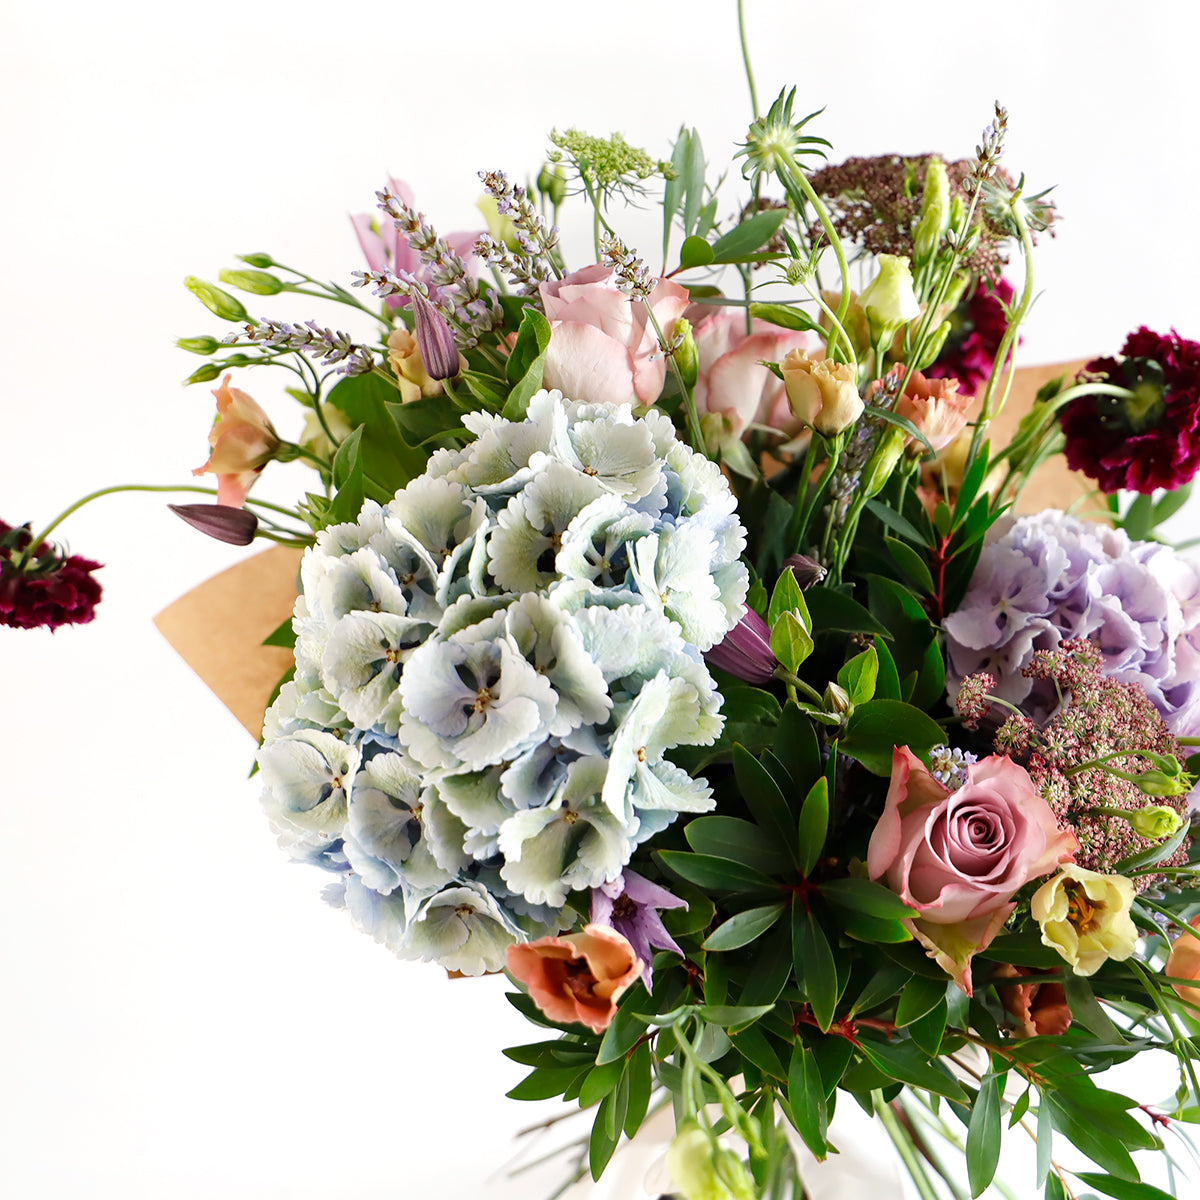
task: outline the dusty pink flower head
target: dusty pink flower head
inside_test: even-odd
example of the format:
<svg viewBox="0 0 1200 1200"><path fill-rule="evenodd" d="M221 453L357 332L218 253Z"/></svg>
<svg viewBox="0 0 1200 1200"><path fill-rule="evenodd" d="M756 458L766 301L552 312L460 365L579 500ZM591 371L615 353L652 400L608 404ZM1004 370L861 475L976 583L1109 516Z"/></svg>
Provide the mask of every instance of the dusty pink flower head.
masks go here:
<svg viewBox="0 0 1200 1200"><path fill-rule="evenodd" d="M791 411L784 382L761 363L779 361L791 350L807 346L807 335L755 320L748 334L744 314L726 309L707 309L697 304L687 315L693 322L698 361L698 375L693 392L699 416L713 411L728 417L734 436L741 437L750 425L766 426L793 437L802 425Z"/></svg>
<svg viewBox="0 0 1200 1200"><path fill-rule="evenodd" d="M1078 846L1073 834L1062 830L1025 769L1005 756L994 755L968 766L965 785L952 792L942 785L907 747L894 747L891 781L883 813L871 837L868 850L869 877L883 881L920 915L908 923L917 939L968 996L972 993L970 958L989 944L1014 909L1013 896L1025 883L1053 871L1059 863L1071 860Z"/></svg>
<svg viewBox="0 0 1200 1200"><path fill-rule="evenodd" d="M894 412L912 422L928 441L936 453L950 445L965 427L968 419L967 409L974 398L958 394L958 381L951 379L927 379L922 373L914 371L903 394L897 399ZM916 442L916 447L923 452L925 448Z"/></svg>
<svg viewBox="0 0 1200 1200"><path fill-rule="evenodd" d="M665 383L666 360L659 347L657 335L642 302L620 290L615 281L615 268L596 263L555 281L542 283L539 289L545 314L552 328L542 381L547 388L556 388L569 398L589 403L636 403L649 406L657 400ZM686 288L660 279L649 294L648 303L665 337L670 337L689 300Z"/></svg>
<svg viewBox="0 0 1200 1200"><path fill-rule="evenodd" d="M265 412L249 395L229 385L230 376L226 375L220 387L212 392L217 401L217 415L209 435L211 454L205 464L193 470L193 474L213 473L218 476L217 504L241 508L253 483L280 446L281 442Z"/></svg>
<svg viewBox="0 0 1200 1200"><path fill-rule="evenodd" d="M513 977L525 984L534 1003L551 1020L561 1023L579 1022L598 1034L608 1026L616 1012L618 999L642 973L644 966L627 939L615 930L604 925L588 924L580 933L546 937L507 947L507 967Z"/></svg>

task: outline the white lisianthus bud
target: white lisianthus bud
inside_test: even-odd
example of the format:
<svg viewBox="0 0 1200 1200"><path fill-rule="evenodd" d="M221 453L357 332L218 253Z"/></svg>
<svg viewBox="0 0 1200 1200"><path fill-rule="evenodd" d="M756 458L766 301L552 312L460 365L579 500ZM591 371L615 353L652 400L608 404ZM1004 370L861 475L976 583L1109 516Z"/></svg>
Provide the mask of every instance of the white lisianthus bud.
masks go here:
<svg viewBox="0 0 1200 1200"><path fill-rule="evenodd" d="M906 322L918 316L921 310L914 289L909 260L904 256L882 254L878 256L879 273L859 297L859 302L865 311L873 333L877 337L888 336Z"/></svg>

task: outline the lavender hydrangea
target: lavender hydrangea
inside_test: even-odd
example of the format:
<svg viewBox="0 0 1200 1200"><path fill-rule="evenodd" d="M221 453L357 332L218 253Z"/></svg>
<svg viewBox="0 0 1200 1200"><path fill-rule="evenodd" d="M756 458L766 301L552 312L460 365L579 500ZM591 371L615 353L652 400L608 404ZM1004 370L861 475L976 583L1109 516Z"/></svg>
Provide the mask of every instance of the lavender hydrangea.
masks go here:
<svg viewBox="0 0 1200 1200"><path fill-rule="evenodd" d="M268 713L260 757L270 818L289 854L335 873L328 896L348 909L355 924L402 957L430 959L469 974L500 968L508 944L566 928L568 895L617 886L635 848L685 812L704 812L714 805L708 785L675 766L666 755L675 746L711 744L721 730L720 695L701 657L741 618L749 579L739 557L746 542L728 486L716 466L683 445L662 413L635 419L629 406L584 406L544 390L530 400L524 421L476 412L463 419L475 439L461 451L436 451L425 473L384 505L367 502L356 522L324 529L304 558L294 619L297 671Z"/></svg>
<svg viewBox="0 0 1200 1200"><path fill-rule="evenodd" d="M953 700L966 676L983 670L995 676L994 694L1021 707L1036 720L1045 721L1059 705L1052 684L1021 675L1038 650L1051 650L1069 638L1089 638L1102 649L1105 675L1142 686L1177 737L1200 734L1200 565L1161 544L1131 540L1123 531L1051 511L998 522L988 538L966 596L958 610L946 618L949 694Z"/></svg>

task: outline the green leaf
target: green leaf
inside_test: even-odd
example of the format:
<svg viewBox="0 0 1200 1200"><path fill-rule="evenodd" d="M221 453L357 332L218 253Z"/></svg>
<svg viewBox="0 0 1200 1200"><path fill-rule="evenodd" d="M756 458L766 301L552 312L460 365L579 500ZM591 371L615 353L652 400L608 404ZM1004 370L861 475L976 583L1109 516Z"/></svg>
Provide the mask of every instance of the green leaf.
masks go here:
<svg viewBox="0 0 1200 1200"><path fill-rule="evenodd" d="M1036 1182L1039 1187L1048 1180L1052 1158L1052 1151L1054 1127L1053 1112L1045 1102L1044 1094L1038 1109L1036 1145Z"/></svg>
<svg viewBox="0 0 1200 1200"><path fill-rule="evenodd" d="M1147 494L1140 494L1135 499L1122 520L1121 524L1125 531L1133 540L1140 541L1147 540L1151 532L1153 524L1153 504L1152 497Z"/></svg>
<svg viewBox="0 0 1200 1200"><path fill-rule="evenodd" d="M992 1183L998 1162L1002 1138L1000 1082L996 1074L987 1074L981 1082L969 1123L966 1146L966 1158L969 1184L972 1197L977 1197Z"/></svg>
<svg viewBox="0 0 1200 1200"><path fill-rule="evenodd" d="M734 1035L732 1039L734 1048L747 1060L766 1074L780 1081L786 1081L788 1072L761 1026L754 1025Z"/></svg>
<svg viewBox="0 0 1200 1200"><path fill-rule="evenodd" d="M682 271L711 264L714 259L713 247L703 238L690 236L684 240L680 250L679 267Z"/></svg>
<svg viewBox="0 0 1200 1200"><path fill-rule="evenodd" d="M796 838L793 815L780 787L761 762L742 746L738 745L733 750L733 768L740 793L756 823L794 856L796 849Z"/></svg>
<svg viewBox="0 0 1200 1200"><path fill-rule="evenodd" d="M406 441L396 423L394 409L405 407L397 403L397 392L393 385L373 373L341 379L328 393L326 402L343 413L351 425L362 428L362 462L367 494L383 503L390 500L398 490L423 473L427 465L428 454Z"/></svg>
<svg viewBox="0 0 1200 1200"><path fill-rule="evenodd" d="M889 1000L899 992L915 976L900 965L885 961L862 989L851 1010L851 1015L860 1011L867 1011Z"/></svg>
<svg viewBox="0 0 1200 1200"><path fill-rule="evenodd" d="M852 704L857 705L865 702L873 698L879 671L879 657L873 646L855 656L842 666L838 673L837 681L847 692Z"/></svg>
<svg viewBox="0 0 1200 1200"><path fill-rule="evenodd" d="M793 612L801 615L801 623L807 631L813 627L806 600L793 572L785 569L781 574L772 592L767 614L767 624L773 628L785 612Z"/></svg>
<svg viewBox="0 0 1200 1200"><path fill-rule="evenodd" d="M516 341L505 365L505 373L508 384L513 387L525 376L536 359L545 353L550 341L551 327L544 315L531 305L527 305L523 310Z"/></svg>
<svg viewBox="0 0 1200 1200"><path fill-rule="evenodd" d="M460 373L459 378L474 398L487 408L494 411L501 409L507 397L509 390L505 383L488 374L469 370Z"/></svg>
<svg viewBox="0 0 1200 1200"><path fill-rule="evenodd" d="M1057 1173L1051 1173L1045 1180L1044 1200L1070 1200L1061 1179Z"/></svg>
<svg viewBox="0 0 1200 1200"><path fill-rule="evenodd" d="M945 731L925 713L914 706L893 699L875 699L856 707L848 721L845 735L839 746L840 751L859 762L874 774L887 777L891 774L893 751L896 746L909 746L918 756L945 739Z"/></svg>
<svg viewBox="0 0 1200 1200"><path fill-rule="evenodd" d="M816 636L826 632L867 633L891 639L894 634L866 608L849 596L828 587L811 587L804 595L812 621L812 630Z"/></svg>
<svg viewBox="0 0 1200 1200"><path fill-rule="evenodd" d="M1068 972L1062 980L1066 999L1073 1019L1109 1045L1124 1045L1127 1040L1121 1031L1109 1017L1097 999L1087 978Z"/></svg>
<svg viewBox="0 0 1200 1200"><path fill-rule="evenodd" d="M773 748L774 752L791 778L794 787L799 790L807 788L823 771L816 731L810 719L802 711L794 701L789 701L783 709L778 721Z"/></svg>
<svg viewBox="0 0 1200 1200"><path fill-rule="evenodd" d="M636 1014L636 1010L646 999L644 988L638 983L624 996L618 1010L605 1032L595 1058L596 1065L601 1065L621 1059L631 1051L638 1041L646 1032L646 1024Z"/></svg>
<svg viewBox="0 0 1200 1200"><path fill-rule="evenodd" d="M627 1074L629 1086L628 1102L624 1126L626 1137L633 1138L646 1115L654 1084L652 1072L652 1052L648 1042L638 1046L630 1059Z"/></svg>
<svg viewBox="0 0 1200 1200"><path fill-rule="evenodd" d="M889 1043L864 1032L861 1037L860 1046L862 1053L875 1068L888 1077L960 1103L966 1103L967 1097L961 1086L931 1062L924 1053L911 1040Z"/></svg>
<svg viewBox="0 0 1200 1200"><path fill-rule="evenodd" d="M466 433L461 424L461 411L447 401L443 395L413 400L407 403L392 401L388 403L388 409L395 423L410 446L420 446L436 440Z"/></svg>
<svg viewBox="0 0 1200 1200"><path fill-rule="evenodd" d="M895 1022L898 1027L905 1027L934 1009L946 997L946 984L937 980L920 977L915 977L903 988L897 1008Z"/></svg>
<svg viewBox="0 0 1200 1200"><path fill-rule="evenodd" d="M771 240L787 215L787 208L765 210L750 217L719 238L712 248L714 262L726 263L740 257L752 254Z"/></svg>
<svg viewBox="0 0 1200 1200"><path fill-rule="evenodd" d="M1182 508L1190 497L1194 486L1193 482L1189 482L1174 490L1168 492L1155 504L1153 521L1154 527L1167 520Z"/></svg>
<svg viewBox="0 0 1200 1200"><path fill-rule="evenodd" d="M290 649L295 647L296 641L296 635L292 623L292 618L289 617L264 638L261 644L265 646L273 646Z"/></svg>
<svg viewBox="0 0 1200 1200"><path fill-rule="evenodd" d="M619 1139L619 1132L615 1134L610 1131L613 1099L611 1095L604 1098L597 1110L589 1143L589 1168L594 1181L598 1181L611 1158Z"/></svg>
<svg viewBox="0 0 1200 1200"><path fill-rule="evenodd" d="M807 879L820 859L828 831L829 807L829 786L827 780L823 775L809 790L800 813L798 825L799 872Z"/></svg>
<svg viewBox="0 0 1200 1200"><path fill-rule="evenodd" d="M936 591L932 575L926 563L916 551L905 542L893 537L885 537L884 542L895 561L910 579L924 590L925 594L931 595Z"/></svg>
<svg viewBox="0 0 1200 1200"><path fill-rule="evenodd" d="M1170 1194L1152 1185L1142 1182L1126 1181L1091 1172L1073 1172L1079 1180L1088 1186L1116 1200L1173 1200Z"/></svg>
<svg viewBox="0 0 1200 1200"><path fill-rule="evenodd" d="M940 1001L927 1013L913 1021L907 1028L912 1039L923 1052L932 1060L938 1056L949 1019L949 1009L945 994Z"/></svg>
<svg viewBox="0 0 1200 1200"><path fill-rule="evenodd" d="M594 1062L594 1052L583 1045L573 1045L568 1041L560 1039L527 1044L506 1048L502 1052L506 1057L520 1064L535 1067L560 1067L576 1064L590 1068Z"/></svg>
<svg viewBox="0 0 1200 1200"><path fill-rule="evenodd" d="M1142 851L1128 856L1117 863L1112 869L1113 874L1126 874L1156 865L1172 854L1190 834L1190 826L1185 824L1177 834L1163 842L1151 846Z"/></svg>
<svg viewBox="0 0 1200 1200"><path fill-rule="evenodd" d="M901 700L901 692L898 672L892 655L886 643L877 634L873 641L879 660L879 674L876 685L876 698Z"/></svg>
<svg viewBox="0 0 1200 1200"><path fill-rule="evenodd" d="M812 913L793 905L793 952L796 963L796 975L801 984L821 1032L827 1032L832 1021L838 998L838 976L832 952L824 930Z"/></svg>
<svg viewBox="0 0 1200 1200"><path fill-rule="evenodd" d="M801 619L794 613L790 611L782 613L772 628L770 634L770 648L783 667L792 674L796 674L804 661L812 654L814 647L813 638L803 625Z"/></svg>
<svg viewBox="0 0 1200 1200"><path fill-rule="evenodd" d="M794 1126L808 1148L820 1162L826 1157L828 1150L826 1139L828 1124L824 1085L814 1054L803 1042L797 1041L794 1046L788 1072L788 1110Z"/></svg>
<svg viewBox="0 0 1200 1200"><path fill-rule="evenodd" d="M785 849L779 842L759 826L743 819L721 815L694 817L683 830L688 843L697 853L730 859L770 875L775 875L787 869L791 864Z"/></svg>
<svg viewBox="0 0 1200 1200"><path fill-rule="evenodd" d="M699 1014L707 1021L724 1029L734 1029L748 1026L773 1010L774 1005L746 1006L737 1006L706 1003L698 1007Z"/></svg>
<svg viewBox="0 0 1200 1200"><path fill-rule="evenodd" d="M821 885L821 895L831 903L868 915L889 920L899 920L915 917L918 913L903 902L898 895L882 884L867 879L847 877L826 882Z"/></svg>
<svg viewBox="0 0 1200 1200"><path fill-rule="evenodd" d="M754 1006L772 1004L776 1001L792 976L791 933L786 923L778 923L758 947L754 963L746 975L740 998L743 1004Z"/></svg>
<svg viewBox="0 0 1200 1200"><path fill-rule="evenodd" d="M562 1095L572 1082L582 1073L580 1067L570 1066L555 1068L536 1068L518 1084L505 1094L510 1098L520 1100L542 1100Z"/></svg>
<svg viewBox="0 0 1200 1200"><path fill-rule="evenodd" d="M1043 1096L1042 1107L1051 1110L1054 1126L1079 1150L1110 1174L1129 1181L1136 1181L1139 1175L1127 1149L1108 1122L1098 1126L1090 1114L1081 1113L1061 1092L1051 1092Z"/></svg>
<svg viewBox="0 0 1200 1200"><path fill-rule="evenodd" d="M842 925L842 930L848 937L865 942L884 944L898 944L913 940L912 931L899 921L882 919L847 909L839 909L836 914Z"/></svg>
<svg viewBox="0 0 1200 1200"><path fill-rule="evenodd" d="M581 1108L587 1108L597 1103L617 1086L625 1069L624 1059L619 1059L597 1065L589 1071L579 1094L579 1103Z"/></svg>
<svg viewBox="0 0 1200 1200"><path fill-rule="evenodd" d="M784 910L784 903L778 902L772 904L745 910L731 917L720 925L702 944L703 949L711 952L730 951L747 945L755 940L773 926Z"/></svg>
<svg viewBox="0 0 1200 1200"><path fill-rule="evenodd" d="M926 539L916 527L898 512L876 500L867 500L865 507L884 524L916 544L926 544Z"/></svg>
<svg viewBox="0 0 1200 1200"><path fill-rule="evenodd" d="M678 851L665 850L657 852L663 865L674 874L706 890L733 892L777 892L780 886L770 877L745 865L712 855L704 855Z"/></svg>

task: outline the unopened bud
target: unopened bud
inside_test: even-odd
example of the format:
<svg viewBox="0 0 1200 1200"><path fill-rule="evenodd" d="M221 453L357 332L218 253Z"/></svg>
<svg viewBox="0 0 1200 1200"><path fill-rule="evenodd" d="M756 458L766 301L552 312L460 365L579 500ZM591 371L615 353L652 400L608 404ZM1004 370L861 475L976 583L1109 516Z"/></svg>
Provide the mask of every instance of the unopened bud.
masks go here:
<svg viewBox="0 0 1200 1200"><path fill-rule="evenodd" d="M698 353L691 323L681 317L675 325L675 336L680 339L672 353L685 385L690 389L695 385L698 374Z"/></svg>
<svg viewBox="0 0 1200 1200"><path fill-rule="evenodd" d="M1178 811L1166 805L1149 805L1138 810L1128 813L1126 817L1130 826L1140 836L1152 841L1160 841L1173 836L1183 827L1184 819Z"/></svg>
<svg viewBox="0 0 1200 1200"><path fill-rule="evenodd" d="M285 290L285 284L276 277L264 271L256 270L240 270L222 269L219 276L222 282L251 294L262 295L273 295Z"/></svg>
<svg viewBox="0 0 1200 1200"><path fill-rule="evenodd" d="M248 545L253 541L259 520L254 514L242 508L218 504L193 504L181 505L169 504L169 508L192 527L217 540L235 545Z"/></svg>
<svg viewBox="0 0 1200 1200"><path fill-rule="evenodd" d="M829 681L823 698L826 712L837 715L847 715L853 711L854 706L846 689L834 682Z"/></svg>
<svg viewBox="0 0 1200 1200"><path fill-rule="evenodd" d="M269 254L261 253L256 253L236 256L242 261L255 268L265 269L277 265Z"/></svg>
<svg viewBox="0 0 1200 1200"><path fill-rule="evenodd" d="M787 557L783 564L786 569L790 569L802 590L820 584L824 579L828 570L817 560L804 554L794 554Z"/></svg>
<svg viewBox="0 0 1200 1200"><path fill-rule="evenodd" d="M936 254L949 223L950 215L950 196L948 175L944 162L940 159L932 159L927 166L920 218L914 230L914 260L918 266L925 264Z"/></svg>
<svg viewBox="0 0 1200 1200"><path fill-rule="evenodd" d="M542 168L537 178L537 187L540 193L549 200L554 207L560 206L565 198L566 192L566 175L562 165L546 163Z"/></svg>
<svg viewBox="0 0 1200 1200"><path fill-rule="evenodd" d="M927 340L925 347L918 361L914 363L914 370L923 371L936 362L941 353L951 329L951 323L948 319L943 321Z"/></svg>
<svg viewBox="0 0 1200 1200"><path fill-rule="evenodd" d="M189 276L185 278L185 285L212 313L225 320L235 322L244 322L249 320L249 315L243 305L232 295L194 276Z"/></svg>
<svg viewBox="0 0 1200 1200"><path fill-rule="evenodd" d="M444 380L458 376L460 367L458 347L451 329L445 318L421 292L415 288L410 292L414 318L414 334L426 372L433 380Z"/></svg>
<svg viewBox="0 0 1200 1200"><path fill-rule="evenodd" d="M878 256L879 273L871 283L859 296L859 302L865 311L873 333L876 337L885 336L920 314L920 305L915 294L909 259L904 256L882 254Z"/></svg>
<svg viewBox="0 0 1200 1200"><path fill-rule="evenodd" d="M766 622L754 610L748 610L723 640L706 652L705 657L710 664L744 681L758 685L770 682L779 663L770 646L770 634Z"/></svg>
<svg viewBox="0 0 1200 1200"><path fill-rule="evenodd" d="M197 369L184 381L185 385L200 383L212 382L220 377L223 367L215 363L206 363Z"/></svg>
<svg viewBox="0 0 1200 1200"><path fill-rule="evenodd" d="M220 348L221 344L217 339L207 336L183 338L176 340L176 346L181 349L195 354L206 355L214 353Z"/></svg>
<svg viewBox="0 0 1200 1200"><path fill-rule="evenodd" d="M1177 796L1186 794L1191 788L1193 781L1188 777L1173 776L1156 769L1149 769L1131 778L1145 795L1158 797Z"/></svg>
<svg viewBox="0 0 1200 1200"><path fill-rule="evenodd" d="M883 433L862 474L861 485L862 491L868 499L877 494L887 482L900 459L904 450L907 434L900 428L889 425Z"/></svg>

